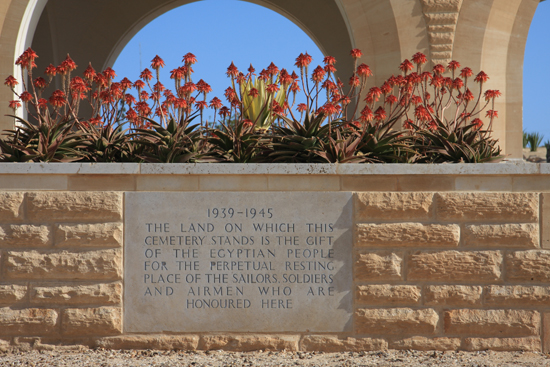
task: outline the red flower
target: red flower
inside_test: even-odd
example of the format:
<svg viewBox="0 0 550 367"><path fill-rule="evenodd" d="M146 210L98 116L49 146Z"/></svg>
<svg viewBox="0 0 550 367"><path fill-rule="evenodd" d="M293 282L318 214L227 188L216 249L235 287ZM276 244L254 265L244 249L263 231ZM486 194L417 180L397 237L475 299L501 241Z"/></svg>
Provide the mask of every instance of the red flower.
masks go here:
<svg viewBox="0 0 550 367"><path fill-rule="evenodd" d="M331 73L335 73L336 71L336 67L335 69L334 65L326 65L324 68L325 72L329 73L329 74Z"/></svg>
<svg viewBox="0 0 550 367"><path fill-rule="evenodd" d="M286 87L287 86L294 82L295 78L286 71L286 69L282 69L279 76L279 80L282 85Z"/></svg>
<svg viewBox="0 0 550 367"><path fill-rule="evenodd" d="M481 119L477 118L472 121L472 126L473 124L475 128L480 129L483 125L483 121Z"/></svg>
<svg viewBox="0 0 550 367"><path fill-rule="evenodd" d="M91 81L95 77L96 73L96 72L92 66L90 62L88 66L85 70L83 74L85 78Z"/></svg>
<svg viewBox="0 0 550 367"><path fill-rule="evenodd" d="M416 106L422 103L422 98L420 96L414 95L411 98L411 102Z"/></svg>
<svg viewBox="0 0 550 367"><path fill-rule="evenodd" d="M200 79L196 84L197 90L202 93L210 93L212 90L211 86L204 81L205 80Z"/></svg>
<svg viewBox="0 0 550 367"><path fill-rule="evenodd" d="M39 77L35 79L33 83L35 87L42 89L46 87L47 83L45 79L41 77Z"/></svg>
<svg viewBox="0 0 550 367"><path fill-rule="evenodd" d="M208 107L207 102L205 101L197 101L196 103L195 101L195 106L200 110L202 111L203 110Z"/></svg>
<svg viewBox="0 0 550 367"><path fill-rule="evenodd" d="M248 94L250 96L254 99L255 98L259 95L259 93L257 89L255 88L251 88Z"/></svg>
<svg viewBox="0 0 550 367"><path fill-rule="evenodd" d="M463 80L459 78L455 78L452 82L452 88L457 89L463 88L464 84Z"/></svg>
<svg viewBox="0 0 550 367"><path fill-rule="evenodd" d="M164 67L165 65L164 61L157 55L152 59L151 64L151 68L155 70L157 70L160 68Z"/></svg>
<svg viewBox="0 0 550 367"><path fill-rule="evenodd" d="M135 122L137 120L138 116L134 109L130 108L127 112L126 114L126 118L131 122Z"/></svg>
<svg viewBox="0 0 550 367"><path fill-rule="evenodd" d="M361 76L362 77L369 77L373 75L371 70L369 66L365 64L362 64L357 67L357 75Z"/></svg>
<svg viewBox="0 0 550 367"><path fill-rule="evenodd" d="M482 83L480 84L487 82L487 81L489 78L489 77L485 72L481 71L476 75L475 79L475 82Z"/></svg>
<svg viewBox="0 0 550 367"><path fill-rule="evenodd" d="M196 90L197 90L197 86L192 82L187 82L180 88L184 94L190 94Z"/></svg>
<svg viewBox="0 0 550 367"><path fill-rule="evenodd" d="M415 64L420 65L418 64L422 65L426 63L427 63L427 59L426 55L420 52L418 52L412 56L412 59Z"/></svg>
<svg viewBox="0 0 550 367"><path fill-rule="evenodd" d="M430 81L432 78L432 74L429 72L423 72L421 75L421 79L424 81Z"/></svg>
<svg viewBox="0 0 550 367"><path fill-rule="evenodd" d="M445 67L443 66L444 65L438 64L434 66L433 69L434 74L439 76L440 75L444 73L445 73Z"/></svg>
<svg viewBox="0 0 550 367"><path fill-rule="evenodd" d="M39 109L46 108L48 101L46 99L42 98L40 98L37 102L37 104Z"/></svg>
<svg viewBox="0 0 550 367"><path fill-rule="evenodd" d="M141 72L140 77L141 79L145 81L150 81L153 77L152 73L149 69L146 68Z"/></svg>
<svg viewBox="0 0 550 367"><path fill-rule="evenodd" d="M370 103L378 101L381 95L382 95L382 91L380 88L376 87L372 87L367 94L365 100L366 102Z"/></svg>
<svg viewBox="0 0 550 367"><path fill-rule="evenodd" d="M335 91L337 88L336 84L330 80L326 80L322 85L322 89L323 88L329 91Z"/></svg>
<svg viewBox="0 0 550 367"><path fill-rule="evenodd" d="M268 67L267 66L267 71L268 75L273 76L275 76L279 71L278 67L277 67L272 61Z"/></svg>
<svg viewBox="0 0 550 367"><path fill-rule="evenodd" d="M23 68L29 68L27 67L33 68L37 66L34 62L35 58L37 58L38 57L36 53L29 47L28 49L24 51L22 55L18 57L16 61L16 65L20 65Z"/></svg>
<svg viewBox="0 0 550 367"><path fill-rule="evenodd" d="M70 90L78 94L84 93L88 91L90 89L86 83L82 78L78 77L75 77L71 79Z"/></svg>
<svg viewBox="0 0 550 367"><path fill-rule="evenodd" d="M17 84L19 84L15 77L14 77L11 75L5 79L5 85L8 86L13 89Z"/></svg>
<svg viewBox="0 0 550 367"><path fill-rule="evenodd" d="M398 98L397 97L393 95L390 95L386 97L386 103L390 104L391 105L392 105L398 102Z"/></svg>
<svg viewBox="0 0 550 367"><path fill-rule="evenodd" d="M353 87L358 87L360 85L360 81L359 77L355 76L352 76L349 81L349 85Z"/></svg>
<svg viewBox="0 0 550 367"><path fill-rule="evenodd" d="M230 112L229 108L228 108L224 106L220 108L219 115L225 117L229 115L230 113Z"/></svg>
<svg viewBox="0 0 550 367"><path fill-rule="evenodd" d="M126 77L122 79L120 83L121 87L125 90L133 88L132 87L132 82Z"/></svg>
<svg viewBox="0 0 550 367"><path fill-rule="evenodd" d="M362 55L362 54L361 50L360 50L356 48L351 50L350 55L355 59L359 59Z"/></svg>
<svg viewBox="0 0 550 367"><path fill-rule="evenodd" d="M492 119L493 118L498 118L498 111L492 110L488 110L486 114L486 117L488 117Z"/></svg>
<svg viewBox="0 0 550 367"><path fill-rule="evenodd" d="M337 107L333 104L329 102L330 103L326 103L322 108L326 115L332 115L338 113L338 111Z"/></svg>
<svg viewBox="0 0 550 367"><path fill-rule="evenodd" d="M237 94L236 93L233 89L234 88L229 87L225 90L224 94L227 100L230 101L236 98Z"/></svg>
<svg viewBox="0 0 550 367"><path fill-rule="evenodd" d="M379 107L375 112L375 116L374 116L376 120L381 121L385 119L386 117L386 112L383 107Z"/></svg>
<svg viewBox="0 0 550 367"><path fill-rule="evenodd" d="M237 68L234 64L233 61L230 66L227 69L227 73L226 71L227 76L235 77L237 76L239 72Z"/></svg>
<svg viewBox="0 0 550 367"><path fill-rule="evenodd" d="M65 100L65 96L64 92L60 90L57 90L53 92L51 97L49 99L50 104L55 107L60 107L64 105L66 101Z"/></svg>
<svg viewBox="0 0 550 367"><path fill-rule="evenodd" d="M475 96L473 94L470 90L471 89L467 89L465 93L463 95L463 99L468 102L474 100Z"/></svg>
<svg viewBox="0 0 550 367"><path fill-rule="evenodd" d="M452 60L454 61L450 61L447 67L448 70L454 71L459 68L460 68L460 63L456 61Z"/></svg>
<svg viewBox="0 0 550 367"><path fill-rule="evenodd" d="M297 58L296 61L295 66L300 67L298 68L308 67L309 65L312 61L312 57L306 53L304 54L301 53Z"/></svg>
<svg viewBox="0 0 550 367"><path fill-rule="evenodd" d="M180 80L184 78L185 73L183 68L181 67L172 70L170 78L173 79Z"/></svg>
<svg viewBox="0 0 550 367"><path fill-rule="evenodd" d="M183 56L183 58L182 62L185 62L186 65L191 65L196 63L197 61L197 60L194 54L190 53L187 53L187 54Z"/></svg>
<svg viewBox="0 0 550 367"><path fill-rule="evenodd" d="M145 101L149 99L149 94L145 91L141 91L140 95L139 96L139 97L141 101Z"/></svg>
<svg viewBox="0 0 550 367"><path fill-rule="evenodd" d="M210 102L210 107L213 108L218 109L222 107L222 103L221 100L216 97L214 97Z"/></svg>
<svg viewBox="0 0 550 367"><path fill-rule="evenodd" d="M108 67L103 71L103 75L109 80L111 80L115 78L116 77L116 73L115 72L112 68ZM144 69L147 70L149 69Z"/></svg>
<svg viewBox="0 0 550 367"><path fill-rule="evenodd" d="M57 70L56 67L51 64L45 69L45 74L52 77L56 75Z"/></svg>
<svg viewBox="0 0 550 367"><path fill-rule="evenodd" d="M74 61L70 58L69 54L67 54L66 59L61 63L62 67L66 70L71 71L75 70L77 67L77 66Z"/></svg>
<svg viewBox="0 0 550 367"><path fill-rule="evenodd" d="M301 103L297 105L297 111L301 113L305 112L307 109L307 105L305 103Z"/></svg>
<svg viewBox="0 0 550 367"><path fill-rule="evenodd" d="M436 130L438 127L437 123L433 120L431 120L428 124L428 128L431 130Z"/></svg>
<svg viewBox="0 0 550 367"><path fill-rule="evenodd" d="M139 90L144 88L145 87L145 83L141 80L138 80L134 82L133 86L137 89Z"/></svg>
<svg viewBox="0 0 550 367"><path fill-rule="evenodd" d="M486 101L500 97L502 95L500 91L498 90L487 90L484 95Z"/></svg>
<svg viewBox="0 0 550 367"><path fill-rule="evenodd" d="M406 59L400 64L399 68L401 71L405 73L406 76L407 72L413 70L414 67L412 63L407 59Z"/></svg>
<svg viewBox="0 0 550 367"><path fill-rule="evenodd" d="M462 69L460 75L461 77L466 78L473 76L473 71L468 67L466 67Z"/></svg>
<svg viewBox="0 0 550 367"><path fill-rule="evenodd" d="M13 101L9 101L9 108L13 109L15 111L16 109L21 107L21 104L19 100L11 100Z"/></svg>
<svg viewBox="0 0 550 367"><path fill-rule="evenodd" d="M361 121L372 121L372 120L374 117L372 110L367 106L365 106L361 112Z"/></svg>
<svg viewBox="0 0 550 367"><path fill-rule="evenodd" d="M274 93L278 91L279 91L279 89L278 85L274 84L269 84L271 85L268 85L266 89L268 93Z"/></svg>
<svg viewBox="0 0 550 367"><path fill-rule="evenodd" d="M131 94L127 93L129 94L125 94L124 99L125 99L125 103L129 105L130 106L136 103L136 101L135 97Z"/></svg>
<svg viewBox="0 0 550 367"><path fill-rule="evenodd" d="M312 75L312 80L316 82L317 83L321 82L324 78L325 74L326 74L324 70L321 66L317 66L316 70L315 68Z"/></svg>
<svg viewBox="0 0 550 367"><path fill-rule="evenodd" d="M158 82L154 84L153 89L156 92L162 92L165 88L163 84L159 82Z"/></svg>
<svg viewBox="0 0 550 367"><path fill-rule="evenodd" d="M246 128L250 128L250 127L254 126L254 123L249 119L245 119L243 122L243 126Z"/></svg>
<svg viewBox="0 0 550 367"><path fill-rule="evenodd" d="M415 108L415 118L421 121L427 121L431 120L431 116L429 112L424 106L420 105Z"/></svg>
<svg viewBox="0 0 550 367"><path fill-rule="evenodd" d="M298 84L298 82L294 81L291 86L290 89L293 93L301 92L299 91L301 90Z"/></svg>
<svg viewBox="0 0 550 367"><path fill-rule="evenodd" d="M136 104L136 109L138 112L140 116L144 116L146 117L150 115L151 113L151 109L147 103L148 102L141 101L137 103Z"/></svg>
<svg viewBox="0 0 550 367"><path fill-rule="evenodd" d="M323 61L325 64L326 65L334 65L336 63L336 59L334 57L330 56L326 56Z"/></svg>

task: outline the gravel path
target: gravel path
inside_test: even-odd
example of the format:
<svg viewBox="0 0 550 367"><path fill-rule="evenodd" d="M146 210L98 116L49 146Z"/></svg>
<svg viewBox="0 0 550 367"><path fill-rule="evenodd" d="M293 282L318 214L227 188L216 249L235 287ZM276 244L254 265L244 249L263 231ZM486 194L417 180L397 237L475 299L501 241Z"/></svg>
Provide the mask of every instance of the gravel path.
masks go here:
<svg viewBox="0 0 550 367"><path fill-rule="evenodd" d="M104 367L127 366L140 367L144 366L159 367L186 366L197 367L206 366L210 367L233 366L405 366L409 367L422 366L444 366L448 367L459 366L478 367L533 366L541 367L550 365L550 355L530 352L427 352L405 351L368 352L360 353L316 353L294 352L264 352L236 353L217 351L205 352L139 351L83 350L81 351L42 351L20 352L0 354L0 366L69 366L73 367L94 366Z"/></svg>

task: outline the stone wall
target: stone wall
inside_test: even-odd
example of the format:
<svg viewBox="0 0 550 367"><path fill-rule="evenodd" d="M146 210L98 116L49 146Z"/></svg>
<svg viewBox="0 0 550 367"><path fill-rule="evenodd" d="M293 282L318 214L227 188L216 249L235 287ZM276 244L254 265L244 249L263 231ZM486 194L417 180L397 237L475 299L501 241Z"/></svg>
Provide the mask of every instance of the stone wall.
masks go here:
<svg viewBox="0 0 550 367"><path fill-rule="evenodd" d="M234 333L131 334L124 332L123 317L123 191L43 191L7 190L0 192L0 349L15 347L45 349L68 345L83 345L88 347L155 349L296 350L349 351L395 349L440 350L517 350L550 351L550 252L546 233L542 235L549 209L544 190L515 192L467 190L427 191L392 191L354 192L353 283L349 292L353 297L353 331L345 333L256 333L252 334ZM312 175L312 181L323 178Z"/></svg>

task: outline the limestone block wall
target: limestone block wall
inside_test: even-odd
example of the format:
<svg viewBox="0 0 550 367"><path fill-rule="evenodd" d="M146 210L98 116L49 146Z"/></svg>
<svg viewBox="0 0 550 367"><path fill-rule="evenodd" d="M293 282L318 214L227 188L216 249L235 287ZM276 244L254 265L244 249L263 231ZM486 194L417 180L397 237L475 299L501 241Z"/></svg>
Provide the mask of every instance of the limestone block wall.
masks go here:
<svg viewBox="0 0 550 367"><path fill-rule="evenodd" d="M357 193L355 204L355 318L356 333L370 336L374 334L387 341L389 347L398 349L541 350L543 323L548 321L550 306L550 251L541 249L539 237L539 195L535 193Z"/></svg>
<svg viewBox="0 0 550 367"><path fill-rule="evenodd" d="M1 192L0 200L0 348L13 344L19 346L31 345L38 348L41 344L53 345L65 342L90 344L85 338L120 334L122 330L122 212L122 197L121 193L97 192L86 193L62 192Z"/></svg>
<svg viewBox="0 0 550 367"><path fill-rule="evenodd" d="M390 174L327 174L334 166L326 166L322 172L289 177L288 187L272 191L303 191L305 186L295 186L299 177L308 182L341 182L334 188L308 186L313 191L353 191L353 280L349 293L353 297L352 330L340 333L311 333L306 331L289 333L239 333L207 332L166 334L125 332L123 322L124 270L123 266L124 192L137 190L110 188L114 181L104 180L107 191L100 190L101 174L96 181L97 189L82 191L67 188L38 190L0 189L0 350L15 347L45 349L68 346L202 350L217 349L246 351L255 350L355 351L393 349L442 350L517 350L550 351L550 244L547 227L550 210L545 176L537 175L537 189L502 189L501 181L510 183L526 181L530 177L505 164L496 176L478 174L471 184L480 184L483 188L456 186L463 176L438 173L437 181L448 186L436 190L429 186L423 191L419 184L407 192L391 185L372 190L351 190L341 185L348 180L357 186L375 181L390 182L397 179ZM285 176L267 173L223 174L213 177L206 172L191 171L199 183L192 191L206 191L217 180L224 185L247 181L283 184ZM46 167L44 173L34 172L29 182L35 183L53 176L58 181L82 180L78 173L52 175ZM125 173L121 171L126 180L155 182L155 174ZM189 175L167 175L163 171L159 182L189 181ZM13 181L8 176L0 173L0 184ZM413 181L409 172L401 178L403 183ZM176 185L163 190L183 191ZM514 171L514 175L504 174L502 170ZM223 189L229 194L240 189Z"/></svg>

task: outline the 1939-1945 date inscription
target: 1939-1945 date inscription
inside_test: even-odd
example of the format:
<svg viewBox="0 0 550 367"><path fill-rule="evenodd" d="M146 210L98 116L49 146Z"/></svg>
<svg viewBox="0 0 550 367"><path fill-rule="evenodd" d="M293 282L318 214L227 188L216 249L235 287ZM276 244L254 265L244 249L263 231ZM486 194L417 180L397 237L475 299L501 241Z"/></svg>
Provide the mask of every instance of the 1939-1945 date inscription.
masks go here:
<svg viewBox="0 0 550 367"><path fill-rule="evenodd" d="M273 326L276 330L300 330L300 325L306 325L302 312L331 311L335 320L325 322L318 331L333 331L344 330L351 311L350 289L351 285L351 212L349 195L337 193L339 197L328 200L319 193L246 193L128 193L126 199L125 321L128 331L166 330L175 331L193 331L206 330L198 320L216 320L216 326L206 326L209 330L231 331L263 329L273 316L280 318ZM162 314L179 314L178 320L164 320ZM154 314L151 321L142 320L142 312ZM254 202L262 205L241 205L245 202Z"/></svg>

